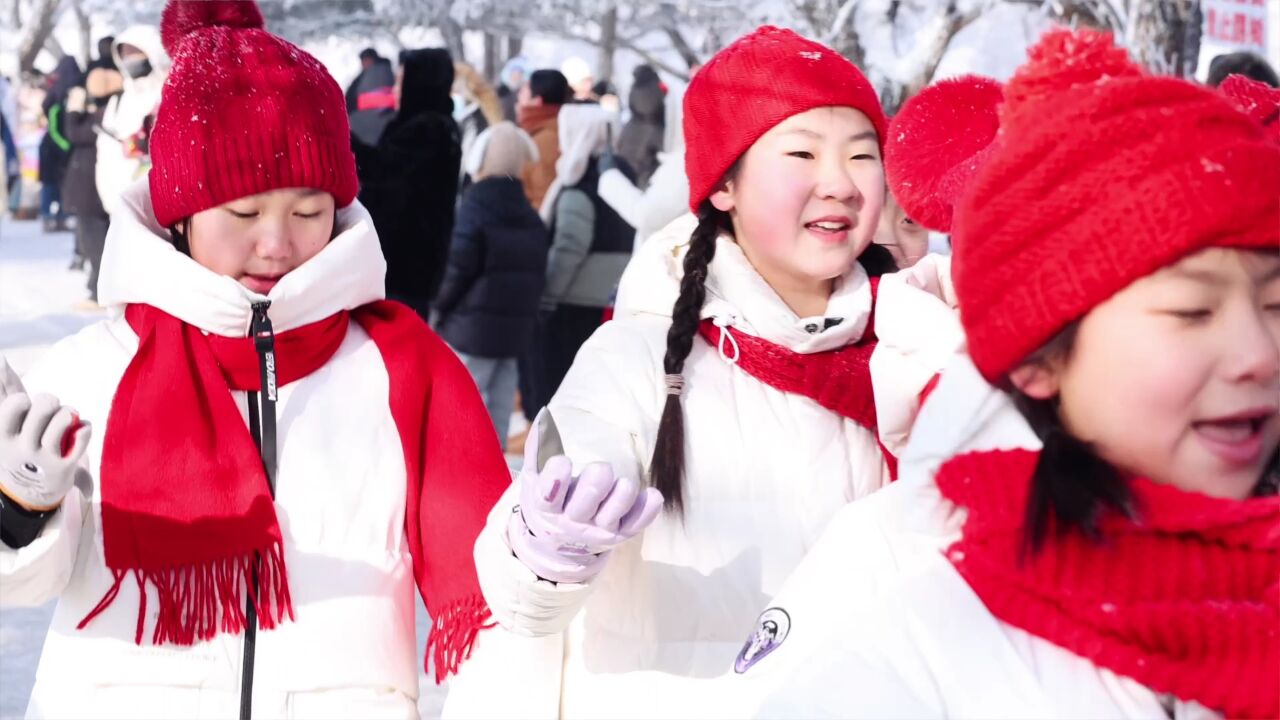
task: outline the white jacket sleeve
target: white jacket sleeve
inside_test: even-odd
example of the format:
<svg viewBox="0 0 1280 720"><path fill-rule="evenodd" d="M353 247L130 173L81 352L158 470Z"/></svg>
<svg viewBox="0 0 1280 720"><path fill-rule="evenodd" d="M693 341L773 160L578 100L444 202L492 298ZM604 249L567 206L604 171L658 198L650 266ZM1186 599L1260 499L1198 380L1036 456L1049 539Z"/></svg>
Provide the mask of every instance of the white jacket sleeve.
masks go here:
<svg viewBox="0 0 1280 720"><path fill-rule="evenodd" d="M656 429L658 404L662 385L650 341L662 338L663 322L634 319L607 322L584 344L554 399L548 404L567 457L573 462L575 474L592 462L608 462L618 476L644 479ZM557 584L540 579L511 554L506 535L509 516L518 502L518 491L514 484L495 506L475 545L476 566L483 593L497 621L510 631L524 635L544 635L564 631L587 600L593 584Z"/></svg>
<svg viewBox="0 0 1280 720"><path fill-rule="evenodd" d="M610 169L600 176L597 191L600 197L614 209L625 222L636 229L640 223L639 209L644 193L635 186L620 170Z"/></svg>
<svg viewBox="0 0 1280 720"><path fill-rule="evenodd" d="M474 557L481 590L497 622L504 628L516 634L535 637L559 633L565 630L589 595L591 584L556 583L540 579L514 555L507 541L508 520L518 504L518 485L514 483L496 504L475 544Z"/></svg>
<svg viewBox="0 0 1280 720"><path fill-rule="evenodd" d="M950 278L950 257L929 254L913 267L881 278L876 302L875 329L879 342L869 362L880 437L888 451L900 456L905 448L921 402L920 395L965 346L963 330L960 324Z"/></svg>
<svg viewBox="0 0 1280 720"><path fill-rule="evenodd" d="M651 178L649 186L641 192L620 170L609 170L601 176L598 189L599 195L629 224L635 228L637 249L645 240L687 212L689 187L682 154L661 155L661 162Z"/></svg>
<svg viewBox="0 0 1280 720"><path fill-rule="evenodd" d="M31 544L16 550L0 542L0 607L28 607L39 606L61 595L70 580L75 564L87 503L78 489L73 488L64 499L58 511Z"/></svg>
<svg viewBox="0 0 1280 720"><path fill-rule="evenodd" d="M121 318L91 325L56 343L22 379L28 393L49 393L77 411L82 419L93 426L93 435L89 448L80 464L83 471L55 514L32 543L18 550L0 544L0 605L28 606L41 604L60 595L67 585L75 569L80 548L91 544L84 534L94 532L97 485L94 477L99 463L110 402L119 379L135 347L136 337Z"/></svg>

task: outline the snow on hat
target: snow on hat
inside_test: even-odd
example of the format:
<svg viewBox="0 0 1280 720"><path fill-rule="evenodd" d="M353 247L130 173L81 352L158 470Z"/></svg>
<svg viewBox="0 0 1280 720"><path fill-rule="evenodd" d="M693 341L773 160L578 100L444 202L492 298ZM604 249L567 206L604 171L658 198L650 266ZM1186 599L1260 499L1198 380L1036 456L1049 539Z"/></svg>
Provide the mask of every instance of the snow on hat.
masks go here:
<svg viewBox="0 0 1280 720"><path fill-rule="evenodd" d="M1280 146L1269 140L1259 122L1236 109L1218 92L1177 78L1152 76L1133 63L1106 32L1052 31L1030 50L1029 59L1005 86L998 137L955 206L953 277L971 357L986 378L996 382L1068 325L1136 280L1209 246L1276 250L1280 245Z"/></svg>
<svg viewBox="0 0 1280 720"><path fill-rule="evenodd" d="M945 233L950 231L954 206L984 158L991 152L991 144L999 129L998 107L1003 99L1002 86L993 79L971 75L942 81L923 90L907 101L892 119L884 146L886 178L894 198L912 220L929 229Z"/></svg>
<svg viewBox="0 0 1280 720"><path fill-rule="evenodd" d="M802 37L792 31L771 26L763 26L725 47L693 76L684 98L684 129L686 145L686 169L690 182L690 206L695 212L738 158L761 136L788 117L817 107L844 106L859 110L872 122L881 143L885 137L886 121L874 88L851 62L828 47Z"/></svg>
<svg viewBox="0 0 1280 720"><path fill-rule="evenodd" d="M259 8L253 0L169 0L161 17L161 38L172 61L150 141L152 164L149 181L156 220L165 227L196 213L245 196L291 187L312 188L330 192L339 208L352 203L358 187L344 95L334 79L314 57L267 31Z"/></svg>

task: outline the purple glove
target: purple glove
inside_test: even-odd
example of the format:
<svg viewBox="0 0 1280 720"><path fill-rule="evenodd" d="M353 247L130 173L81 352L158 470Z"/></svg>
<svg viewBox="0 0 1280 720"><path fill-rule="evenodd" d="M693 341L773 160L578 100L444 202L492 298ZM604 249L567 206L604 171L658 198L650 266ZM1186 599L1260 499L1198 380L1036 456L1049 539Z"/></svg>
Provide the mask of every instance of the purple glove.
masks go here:
<svg viewBox="0 0 1280 720"><path fill-rule="evenodd" d="M520 476L520 504L512 514L508 529L508 539L515 556L540 578L554 582L581 583L595 576L604 566L610 550L643 531L657 517L664 499L656 489L642 487L636 480L617 478L607 463L592 463L576 478L572 478L572 463L560 451L559 438L549 413L544 410L535 421L527 439L524 466Z"/></svg>

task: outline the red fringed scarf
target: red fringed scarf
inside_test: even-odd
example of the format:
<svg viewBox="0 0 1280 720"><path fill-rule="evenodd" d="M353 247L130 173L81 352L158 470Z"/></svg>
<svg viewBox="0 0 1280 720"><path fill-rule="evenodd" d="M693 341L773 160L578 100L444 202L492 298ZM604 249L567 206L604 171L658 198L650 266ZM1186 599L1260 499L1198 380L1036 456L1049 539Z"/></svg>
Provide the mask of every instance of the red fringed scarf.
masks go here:
<svg viewBox="0 0 1280 720"><path fill-rule="evenodd" d="M968 511L962 538L947 550L949 559L994 616L1147 687L1240 718L1280 718L1280 497L1233 501L1207 497L1142 480L1132 481L1138 519L1133 522L1114 512L1100 518L1101 542L1091 542L1078 532L1055 538L1039 553L1020 565L1025 507L1038 454L1024 449L966 454L950 460L937 472L937 485L945 497Z"/></svg>
<svg viewBox="0 0 1280 720"><path fill-rule="evenodd" d="M99 604L78 626L82 629L114 600L127 573L134 573L141 594L136 639L141 644L149 583L156 588L161 610L151 642L185 645L245 629L244 593L253 601L262 628L269 629L293 614L281 536L260 455L229 390L259 391L258 358L251 339L213 337L151 306L130 305L125 316L139 338L139 347L117 389L108 418L100 477L105 559L116 580ZM437 682L456 670L489 618L476 578L471 549L491 508L511 480L486 411L463 365L411 310L395 303L378 301L351 313L381 352L390 380L389 405L401 438L407 472L406 530L417 584L434 622L427 651L435 660ZM342 343L350 320L344 311L313 324L275 335L278 383L285 386L324 366ZM246 581L257 554L261 589L255 594Z"/></svg>
<svg viewBox="0 0 1280 720"><path fill-rule="evenodd" d="M874 304L878 287L878 278L871 278L873 313L859 342L833 351L801 354L758 337L719 327L710 319L702 320L699 329L700 336L713 347L720 347L723 333L729 335L738 349L735 364L748 374L767 385L783 392L808 397L821 406L857 423L877 436L877 419L869 363L877 343L874 327ZM896 458L880 444L892 476L896 477Z"/></svg>

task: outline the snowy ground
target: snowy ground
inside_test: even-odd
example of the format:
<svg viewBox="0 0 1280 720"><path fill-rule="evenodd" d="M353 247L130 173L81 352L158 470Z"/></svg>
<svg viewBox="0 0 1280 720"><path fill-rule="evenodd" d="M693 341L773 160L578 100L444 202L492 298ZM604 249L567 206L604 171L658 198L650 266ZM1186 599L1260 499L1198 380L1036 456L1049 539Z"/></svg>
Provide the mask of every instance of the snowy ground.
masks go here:
<svg viewBox="0 0 1280 720"><path fill-rule="evenodd" d="M38 222L16 222L0 217L0 351L21 374L38 361L40 354L55 341L105 317L105 313L77 311L76 303L87 298L85 274L68 270L73 240L70 233L42 234ZM0 609L0 720L20 719L25 712L45 634L53 609L52 603L44 607L31 609ZM419 710L423 718L438 718L445 692L421 674ZM429 621L419 600L417 619L419 658L422 652Z"/></svg>

